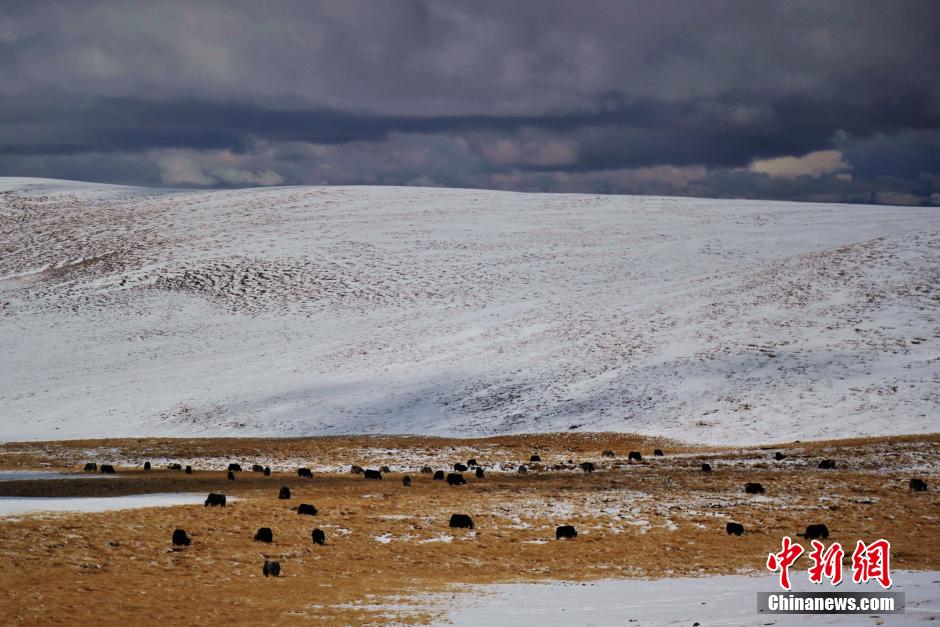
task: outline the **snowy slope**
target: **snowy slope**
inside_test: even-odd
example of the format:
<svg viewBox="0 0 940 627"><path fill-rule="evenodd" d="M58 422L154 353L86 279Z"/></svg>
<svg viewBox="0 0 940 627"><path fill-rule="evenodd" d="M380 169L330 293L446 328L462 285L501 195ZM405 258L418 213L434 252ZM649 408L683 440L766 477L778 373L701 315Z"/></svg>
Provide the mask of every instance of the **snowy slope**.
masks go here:
<svg viewBox="0 0 940 627"><path fill-rule="evenodd" d="M0 178L0 440L135 435L288 435L370 432L444 433L465 435L577 429L631 431L708 442L752 442L940 430L940 209L645 197L528 194L423 188L294 187L224 191L159 190L33 179Z"/></svg>

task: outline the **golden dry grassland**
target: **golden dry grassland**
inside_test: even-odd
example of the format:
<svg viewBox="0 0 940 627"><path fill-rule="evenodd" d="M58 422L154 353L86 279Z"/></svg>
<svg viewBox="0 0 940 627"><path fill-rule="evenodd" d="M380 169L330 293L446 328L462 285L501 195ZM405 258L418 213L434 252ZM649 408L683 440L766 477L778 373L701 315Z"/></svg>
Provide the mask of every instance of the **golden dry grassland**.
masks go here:
<svg viewBox="0 0 940 627"><path fill-rule="evenodd" d="M421 595L476 583L558 579L575 580L762 572L768 551L778 550L782 535L793 535L812 523L825 523L850 554L856 540L891 539L893 569L940 569L939 435L786 444L773 447L709 448L625 434L540 434L474 439L375 436L292 439L137 439L0 444L0 471L34 469L78 472L85 461L115 464L119 474L109 479L74 478L0 482L0 496L106 496L167 492L221 492L236 499L226 507L180 506L79 514L39 514L0 518L0 617L3 623L136 624L294 624L424 623L433 620L435 609L422 602ZM467 485L450 486L417 471L424 465L446 470L473 457L487 469L483 480L466 473ZM387 464L392 471L376 482L348 472L352 463L372 469ZM468 513L477 525L473 531L448 529L451 513ZM169 539L175 527L186 529L193 541L190 547L173 548ZM556 542L553 530L560 524L575 524L579 538ZM261 568L265 558L281 561L282 577L264 579ZM274 544L254 543L254 532L263 525L274 529ZM724 534L726 521L742 522L748 532L740 538ZM926 492L910 492L909 478L923 477L931 488ZM194 465L193 475L165 469L170 461ZM765 495L745 495L744 482L762 482ZM245 469L229 482L223 469L232 460ZM593 461L595 473L567 468L569 462ZM298 503L315 504L318 516L297 515ZM325 547L310 542L314 527L326 532ZM253 463L272 466L272 477L249 471ZM818 470L822 458L835 459L837 470ZM314 469L313 480L296 476L299 465ZM276 498L284 484L294 493L289 501ZM643 462L627 462L630 450L642 451ZM703 461L714 466L711 474L700 472ZM616 451L616 458L601 457L604 448ZM146 459L155 465L149 473L140 468ZM411 488L401 485L405 473L413 479ZM525 475L515 471L520 463L530 467ZM539 454L542 463L528 463L531 454ZM782 462L772 459L777 450L787 456ZM652 456L654 447L666 451L663 457Z"/></svg>

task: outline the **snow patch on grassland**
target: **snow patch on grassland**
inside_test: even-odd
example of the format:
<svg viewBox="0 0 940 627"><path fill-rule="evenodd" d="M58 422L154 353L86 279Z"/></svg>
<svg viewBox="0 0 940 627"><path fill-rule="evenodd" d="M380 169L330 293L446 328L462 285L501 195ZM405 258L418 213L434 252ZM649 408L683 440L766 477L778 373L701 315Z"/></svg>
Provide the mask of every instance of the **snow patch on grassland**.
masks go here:
<svg viewBox="0 0 940 627"><path fill-rule="evenodd" d="M564 430L626 431L718 444L940 431L940 210L930 208L370 187L307 187L218 191L160 190L32 179L0 179L0 440L159 435L298 435L378 432L465 435Z"/></svg>
<svg viewBox="0 0 940 627"><path fill-rule="evenodd" d="M917 624L940 619L940 571L912 572L893 572L894 586L891 590L905 592L906 610L904 614L854 615L764 615L757 613L756 592L776 592L780 590L775 577L729 576L648 580L611 580L588 583L564 582L509 584L477 586L463 593L432 596L425 600L433 607L449 606L437 624L528 627L634 625L767 625L849 625L870 624L903 625ZM881 590L877 585L843 584L837 589L809 584L804 572L790 574L796 591L831 591L848 592Z"/></svg>
<svg viewBox="0 0 940 627"><path fill-rule="evenodd" d="M5 517L39 513L87 513L151 507L160 507L180 505L202 504L205 498L205 494L187 493L157 493L111 497L0 497L0 517Z"/></svg>

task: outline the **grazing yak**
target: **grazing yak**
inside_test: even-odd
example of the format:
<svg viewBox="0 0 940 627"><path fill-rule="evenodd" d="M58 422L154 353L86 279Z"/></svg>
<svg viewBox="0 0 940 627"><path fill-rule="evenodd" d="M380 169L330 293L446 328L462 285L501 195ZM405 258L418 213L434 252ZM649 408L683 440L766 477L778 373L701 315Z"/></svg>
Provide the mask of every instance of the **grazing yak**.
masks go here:
<svg viewBox="0 0 940 627"><path fill-rule="evenodd" d="M382 474L379 470L366 469L364 472L364 479L381 480L382 478Z"/></svg>
<svg viewBox="0 0 940 627"><path fill-rule="evenodd" d="M191 466L187 465L184 470L185 474L193 474L193 470Z"/></svg>
<svg viewBox="0 0 940 627"><path fill-rule="evenodd" d="M541 457L537 454L533 454L532 456L531 454L529 461L532 462L541 462Z"/></svg>
<svg viewBox="0 0 940 627"><path fill-rule="evenodd" d="M313 505L309 504L299 504L297 508L297 513L303 515L315 515L319 512Z"/></svg>
<svg viewBox="0 0 940 627"><path fill-rule="evenodd" d="M449 473L447 476L447 483L452 486L457 485L462 485L466 484L466 481L462 474L456 473Z"/></svg>
<svg viewBox="0 0 940 627"><path fill-rule="evenodd" d="M258 464L254 464L253 466L252 464L252 472L263 472L265 468Z"/></svg>
<svg viewBox="0 0 940 627"><path fill-rule="evenodd" d="M313 477L312 471L308 468L299 468L297 471L298 476L302 478L308 478L312 479Z"/></svg>
<svg viewBox="0 0 940 627"><path fill-rule="evenodd" d="M270 476L271 474L271 470L269 467L265 467L263 471L264 476Z"/></svg>
<svg viewBox="0 0 940 627"><path fill-rule="evenodd" d="M655 449L653 454L654 454L655 457L662 457L664 454L662 450L660 449Z"/></svg>
<svg viewBox="0 0 940 627"><path fill-rule="evenodd" d="M702 463L701 466L701 471L704 472L708 473L712 472L712 468L710 464L708 463Z"/></svg>
<svg viewBox="0 0 940 627"><path fill-rule="evenodd" d="M453 466L454 471L457 472L464 472L468 470L467 466L461 463L455 463Z"/></svg>
<svg viewBox="0 0 940 627"><path fill-rule="evenodd" d="M465 514L454 514L450 517L449 526L451 528L465 528L474 529L474 523L470 516Z"/></svg>
<svg viewBox="0 0 940 627"><path fill-rule="evenodd" d="M228 466L228 471L235 472L241 472L242 470L240 464L236 463L230 463Z"/></svg>
<svg viewBox="0 0 940 627"><path fill-rule="evenodd" d="M726 525L726 534L731 535L741 536L744 532L744 528L742 524L733 522L728 522Z"/></svg>
<svg viewBox="0 0 940 627"><path fill-rule="evenodd" d="M278 577L280 574L280 565L278 561L271 561L265 560L263 566L263 573L265 577L271 576L274 577Z"/></svg>
<svg viewBox="0 0 940 627"><path fill-rule="evenodd" d="M602 454L603 457L613 458L615 455L614 451L608 449L603 451Z"/></svg>
<svg viewBox="0 0 940 627"><path fill-rule="evenodd" d="M445 475L444 471L440 470L439 470L435 472L433 476L433 480L443 480L445 479Z"/></svg>
<svg viewBox="0 0 940 627"><path fill-rule="evenodd" d="M271 529L267 527L259 528L254 537L254 541L258 542L262 542L269 543L273 542L273 533Z"/></svg>
<svg viewBox="0 0 940 627"><path fill-rule="evenodd" d="M481 479L484 478L484 470L481 466L477 466L475 470L475 475L477 479Z"/></svg>
<svg viewBox="0 0 940 627"><path fill-rule="evenodd" d="M175 529L172 535L172 544L175 546L191 546L191 540L188 536L185 530L181 529Z"/></svg>
<svg viewBox="0 0 940 627"><path fill-rule="evenodd" d="M179 463L172 463L168 465L168 469L171 470L178 470L176 471L182 470L182 465Z"/></svg>
<svg viewBox="0 0 940 627"><path fill-rule="evenodd" d="M628 453L628 461L642 461L642 456L640 452L638 451L632 451Z"/></svg>
<svg viewBox="0 0 940 627"><path fill-rule="evenodd" d="M431 474L435 471L429 466L424 466L420 469L420 473L425 474Z"/></svg>
<svg viewBox="0 0 940 627"><path fill-rule="evenodd" d="M556 527L556 539L572 539L577 537L577 532L573 525L564 525Z"/></svg>
<svg viewBox="0 0 940 627"><path fill-rule="evenodd" d="M97 472L98 468L97 464L93 462L89 462L84 465L84 471L87 472Z"/></svg>
<svg viewBox="0 0 940 627"><path fill-rule="evenodd" d="M383 473L390 473L392 472L389 466L385 465L384 465L380 467L380 472Z"/></svg>
<svg viewBox="0 0 940 627"><path fill-rule="evenodd" d="M207 497L205 501L204 506L218 506L225 507L226 503L226 499L225 495L221 494L214 493L210 493Z"/></svg>
<svg viewBox="0 0 940 627"><path fill-rule="evenodd" d="M314 529L312 532L312 540L314 544L323 545L325 544L325 533L320 529Z"/></svg>
<svg viewBox="0 0 940 627"><path fill-rule="evenodd" d="M410 476L406 475L402 478L402 483L404 487L410 487L412 482Z"/></svg>
<svg viewBox="0 0 940 627"><path fill-rule="evenodd" d="M831 459L822 459L818 464L818 469L835 469L836 465L835 461Z"/></svg>
<svg viewBox="0 0 940 627"><path fill-rule="evenodd" d="M745 484L745 492L748 494L763 494L765 491L763 487L760 483L749 482Z"/></svg>
<svg viewBox="0 0 940 627"><path fill-rule="evenodd" d="M278 498L280 500L287 500L291 498L291 492L288 486L282 486L279 491Z"/></svg>
<svg viewBox="0 0 940 627"><path fill-rule="evenodd" d="M364 470L363 468L357 465L352 465L350 471L353 474L363 474Z"/></svg>
<svg viewBox="0 0 940 627"><path fill-rule="evenodd" d="M151 469L151 463L148 461L144 463L144 470L146 471L150 471Z"/></svg>
<svg viewBox="0 0 940 627"><path fill-rule="evenodd" d="M590 473L594 472L595 468L594 464L591 462L582 462L579 467L585 472Z"/></svg>
<svg viewBox="0 0 940 627"><path fill-rule="evenodd" d="M528 468L524 465L520 465L518 468L517 472L520 474L527 474L528 470Z"/></svg>
<svg viewBox="0 0 940 627"><path fill-rule="evenodd" d="M227 476L228 480L233 480L235 479L235 475L233 471L229 470L227 473ZM191 470L190 473L191 475Z"/></svg>
<svg viewBox="0 0 940 627"><path fill-rule="evenodd" d="M927 491L927 484L925 480L918 478L912 478L909 483L909 489L912 491Z"/></svg>
<svg viewBox="0 0 940 627"><path fill-rule="evenodd" d="M470 467L474 467L478 466L477 460L475 459L469 459L467 462L467 466Z"/></svg>
<svg viewBox="0 0 940 627"><path fill-rule="evenodd" d="M774 458L776 461L780 461L786 458L787 457L783 453L778 451L774 454Z"/></svg>
<svg viewBox="0 0 940 627"><path fill-rule="evenodd" d="M803 535L804 538L808 540L821 539L828 539L829 535L828 527L824 524L813 524L807 526Z"/></svg>
<svg viewBox="0 0 940 627"><path fill-rule="evenodd" d="M102 464L100 468L101 473L104 474L113 474L116 472L115 471L112 465L108 464Z"/></svg>

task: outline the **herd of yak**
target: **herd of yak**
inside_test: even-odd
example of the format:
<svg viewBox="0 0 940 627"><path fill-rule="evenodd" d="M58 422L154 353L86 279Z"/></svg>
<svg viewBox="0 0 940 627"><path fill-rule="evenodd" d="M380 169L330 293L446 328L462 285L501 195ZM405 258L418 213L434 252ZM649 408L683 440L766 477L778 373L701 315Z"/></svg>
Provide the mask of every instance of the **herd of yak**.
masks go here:
<svg viewBox="0 0 940 627"><path fill-rule="evenodd" d="M466 464L460 463L453 464L454 472L435 471L428 465L420 469L421 474L433 474L433 480L446 480L447 484L454 486L467 484L462 472L473 469L476 477L481 480L485 475L483 467L474 459L469 459ZM386 465L375 470L353 465L350 472L361 475L368 480L381 480L384 473L392 472ZM829 528L824 524L812 524L807 526L804 533L798 535L810 540L829 538ZM467 514L454 513L450 518L449 527L457 529L475 529L474 520ZM578 533L573 525L561 525L556 528L555 536L557 540L577 538ZM171 541L174 546L190 546L191 540L184 529L175 529ZM265 560L262 570L265 577L280 575L280 562ZM205 507L226 505L226 495L210 492L204 503ZM254 536L255 541L269 543L273 542L273 531L267 527L261 527ZM740 536L746 532L742 523L728 522L726 526L726 534ZM760 483L749 482L743 487L746 494L762 494L766 491ZM919 478L911 478L909 484L910 491L927 491L927 482ZM313 505L302 503L296 509L299 515L315 515L319 512ZM313 529L312 534L313 544L324 545L326 541L325 533L320 529ZM234 480L236 472L243 471L239 463L230 463L227 470L228 480ZM817 464L819 469L834 470L836 465L833 459L823 459ZM174 463L167 466L171 470L180 470L192 475L192 467ZM272 469L255 464L251 470L270 477ZM278 498L284 500L292 499L289 487L280 487ZM577 466L586 473L595 472L595 465L590 462L583 462ZM300 478L314 478L310 468L299 468L297 473ZM628 461L642 462L641 452L631 451L628 456ZM567 464L557 464L552 468L556 470L573 469L573 460L568 460ZM84 465L85 472L96 472L100 469L96 463L89 462ZM113 465L101 464L100 473L114 474ZM403 487L411 487L412 477L405 475L402 479ZM701 472L712 473L711 464L701 463ZM541 463L540 455L530 455L529 463ZM523 464L517 467L517 472L525 475L529 468ZM602 457L616 457L612 450L603 450ZM778 462L787 456L777 451L773 457ZM654 456L659 457L665 455L661 449L654 449ZM150 461L144 463L144 471L152 470Z"/></svg>

